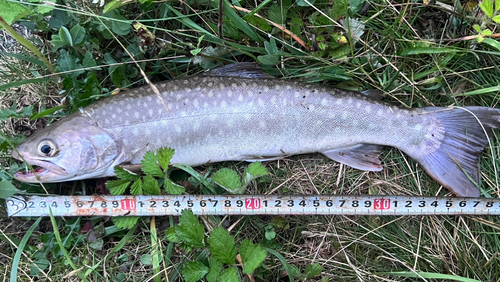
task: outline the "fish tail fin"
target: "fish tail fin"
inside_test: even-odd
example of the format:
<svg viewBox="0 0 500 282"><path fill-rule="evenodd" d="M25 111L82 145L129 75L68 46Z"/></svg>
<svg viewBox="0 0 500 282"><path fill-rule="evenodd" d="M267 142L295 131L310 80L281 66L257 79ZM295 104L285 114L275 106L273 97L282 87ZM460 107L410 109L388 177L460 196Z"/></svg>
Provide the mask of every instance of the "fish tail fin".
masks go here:
<svg viewBox="0 0 500 282"><path fill-rule="evenodd" d="M492 132L492 129L500 127L500 109L484 107L446 108L432 108L420 109L421 113L426 113L431 114L438 119L439 128L433 128L426 134L425 147L427 152L421 152L412 157L420 163L427 172L430 175L441 184L459 196L466 197L480 197L480 190L479 155L488 144L488 139Z"/></svg>

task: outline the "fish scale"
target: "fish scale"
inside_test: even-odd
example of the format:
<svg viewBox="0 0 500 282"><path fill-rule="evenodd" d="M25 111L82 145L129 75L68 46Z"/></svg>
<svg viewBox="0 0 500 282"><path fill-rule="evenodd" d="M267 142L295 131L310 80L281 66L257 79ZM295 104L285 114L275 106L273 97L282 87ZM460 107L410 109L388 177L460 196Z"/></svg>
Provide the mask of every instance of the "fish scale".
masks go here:
<svg viewBox="0 0 500 282"><path fill-rule="evenodd" d="M378 157L383 145L398 148L420 163L432 177L459 196L479 197L479 180L478 155L488 143L488 134L500 125L500 113L498 109L483 107L449 108L425 108L403 109L366 96L360 93L293 81L270 79L268 75L258 72L251 78L245 77L247 73L238 66L229 66L221 71L159 83L160 98L147 86L119 93L104 99L49 126L39 133L29 138L12 153L14 158L23 158L30 164L40 166L46 170L38 172L16 173L15 178L29 182L54 182L115 175L113 167L117 165L139 164L144 154L162 147L170 147L176 150L171 162L193 166L222 161L240 161L271 160L297 154L319 152L334 160L362 170L379 171L383 168ZM50 146L44 153L40 145Z"/></svg>

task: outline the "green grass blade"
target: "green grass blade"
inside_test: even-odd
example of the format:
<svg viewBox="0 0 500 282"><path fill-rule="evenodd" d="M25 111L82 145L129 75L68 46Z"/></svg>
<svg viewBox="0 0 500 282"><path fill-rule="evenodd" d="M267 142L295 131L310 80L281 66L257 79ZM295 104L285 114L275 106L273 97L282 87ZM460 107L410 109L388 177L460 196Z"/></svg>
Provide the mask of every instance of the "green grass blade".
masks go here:
<svg viewBox="0 0 500 282"><path fill-rule="evenodd" d="M274 250L269 248L264 248L267 252L273 255L279 259L287 273L289 278L289 281L292 282L294 281L293 273L294 273L292 268L291 268L289 264L286 260L281 254Z"/></svg>
<svg viewBox="0 0 500 282"><path fill-rule="evenodd" d="M407 48L403 49L400 53L401 56L417 55L424 54L432 54L449 53L460 52L460 50L454 48L450 48L444 47L443 48L437 47L418 47L414 48Z"/></svg>
<svg viewBox="0 0 500 282"><path fill-rule="evenodd" d="M427 272L409 272L403 271L401 272L391 272L373 273L376 275L389 275L406 277L415 278L441 279L445 279L450 280L466 282L482 282L479 280L469 278L446 274L435 273Z"/></svg>
<svg viewBox="0 0 500 282"><path fill-rule="evenodd" d="M43 62L42 61L32 57L26 56L21 54L9 53L5 53L1 54L3 55L19 59L19 60L23 60L30 63L38 65L42 67L44 67L45 66Z"/></svg>
<svg viewBox="0 0 500 282"><path fill-rule="evenodd" d="M25 84L32 83L44 82L49 81L53 81L52 79L46 78L37 78L33 79L27 79L13 82L0 85L0 91L2 91L8 89L12 87L17 87Z"/></svg>
<svg viewBox="0 0 500 282"><path fill-rule="evenodd" d="M26 245L28 240L31 236L36 227L38 226L42 218L43 217L39 217L28 230L17 247L17 249L13 259L12 265L12 269L10 277L10 282L16 282L17 280L17 271L22 253Z"/></svg>
<svg viewBox="0 0 500 282"><path fill-rule="evenodd" d="M154 277L155 282L160 282L162 281L161 277L158 273L160 272L160 261L161 261L160 257L162 253L161 246L161 245L158 239L156 226L155 221L155 216L151 217L151 227L150 231L151 243L151 252L152 262Z"/></svg>
<svg viewBox="0 0 500 282"><path fill-rule="evenodd" d="M227 0L223 0L223 11L225 15L229 18L236 27L242 31L248 36L255 41L258 42L262 43L263 40L250 25L239 16L230 5Z"/></svg>
<svg viewBox="0 0 500 282"><path fill-rule="evenodd" d="M453 95L454 97L459 96L471 96L475 95L491 93L492 92L496 92L500 91L500 86L492 86L494 87L490 87L472 91L466 92L461 94L457 94Z"/></svg>
<svg viewBox="0 0 500 282"><path fill-rule="evenodd" d="M62 106L57 106L46 110L34 115L30 118L30 120L34 120L48 115L53 113L61 109L68 107L67 105L60 105Z"/></svg>

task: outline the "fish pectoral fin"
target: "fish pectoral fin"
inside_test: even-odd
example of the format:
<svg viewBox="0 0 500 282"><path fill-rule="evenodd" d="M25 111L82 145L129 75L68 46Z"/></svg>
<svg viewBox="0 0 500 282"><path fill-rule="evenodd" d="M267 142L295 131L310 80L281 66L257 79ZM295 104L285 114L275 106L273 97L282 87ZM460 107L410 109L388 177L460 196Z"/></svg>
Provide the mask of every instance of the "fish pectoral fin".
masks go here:
<svg viewBox="0 0 500 282"><path fill-rule="evenodd" d="M369 144L359 144L349 147L339 148L321 152L326 156L331 159L354 168L367 171L382 171L382 166L380 162L379 156L383 147L384 146Z"/></svg>
<svg viewBox="0 0 500 282"><path fill-rule="evenodd" d="M136 174L142 174L142 169L141 171L142 165L140 164L123 164L118 166L124 168L124 169Z"/></svg>
<svg viewBox="0 0 500 282"><path fill-rule="evenodd" d="M244 158L244 161L251 162L261 162L272 161L286 158L288 156L261 156L259 157L252 157Z"/></svg>

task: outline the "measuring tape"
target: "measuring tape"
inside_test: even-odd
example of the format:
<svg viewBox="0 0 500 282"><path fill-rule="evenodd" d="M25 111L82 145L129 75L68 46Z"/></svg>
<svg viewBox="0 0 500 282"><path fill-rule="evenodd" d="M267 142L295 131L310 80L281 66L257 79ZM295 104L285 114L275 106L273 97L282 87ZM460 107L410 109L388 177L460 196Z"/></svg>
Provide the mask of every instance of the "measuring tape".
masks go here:
<svg viewBox="0 0 500 282"><path fill-rule="evenodd" d="M294 195L161 195L119 196L104 195L100 196L19 196L6 199L8 215L27 217L49 216L51 211L53 216L151 216L180 215L183 209L192 210L195 215L377 215L500 215L500 199L484 198L427 197L415 196L386 196L360 195L356 196L328 195L306 195L302 196Z"/></svg>

